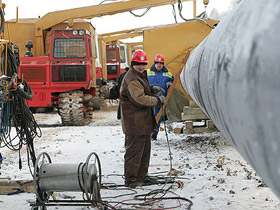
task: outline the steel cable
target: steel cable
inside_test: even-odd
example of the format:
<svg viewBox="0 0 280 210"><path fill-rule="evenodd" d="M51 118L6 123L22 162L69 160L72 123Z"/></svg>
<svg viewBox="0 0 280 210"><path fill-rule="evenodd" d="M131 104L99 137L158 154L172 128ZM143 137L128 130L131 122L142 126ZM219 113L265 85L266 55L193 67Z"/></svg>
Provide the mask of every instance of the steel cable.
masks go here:
<svg viewBox="0 0 280 210"><path fill-rule="evenodd" d="M185 16L184 18L182 14L183 6L182 2L179 0L178 1L178 8L179 14L182 19L187 22L191 21L196 20L200 21L205 24L209 27L213 29L216 27L214 26L213 26L206 22L205 19L202 19L205 18L206 14L205 16L206 13L204 12L197 16L197 17L190 19L186 19Z"/></svg>

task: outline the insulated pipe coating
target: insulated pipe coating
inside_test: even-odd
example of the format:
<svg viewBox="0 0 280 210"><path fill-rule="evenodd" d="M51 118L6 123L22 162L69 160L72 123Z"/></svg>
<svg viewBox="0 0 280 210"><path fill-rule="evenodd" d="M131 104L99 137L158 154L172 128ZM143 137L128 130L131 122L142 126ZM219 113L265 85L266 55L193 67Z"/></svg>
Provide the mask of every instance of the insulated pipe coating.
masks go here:
<svg viewBox="0 0 280 210"><path fill-rule="evenodd" d="M280 196L280 127L279 123L280 115L280 30L279 22L280 16L280 0L261 0L257 1L253 0L243 0L236 9L222 21L211 33L191 54L180 77L183 87L199 105L215 124L226 138L231 141L234 146L253 167L256 171L278 196Z"/></svg>

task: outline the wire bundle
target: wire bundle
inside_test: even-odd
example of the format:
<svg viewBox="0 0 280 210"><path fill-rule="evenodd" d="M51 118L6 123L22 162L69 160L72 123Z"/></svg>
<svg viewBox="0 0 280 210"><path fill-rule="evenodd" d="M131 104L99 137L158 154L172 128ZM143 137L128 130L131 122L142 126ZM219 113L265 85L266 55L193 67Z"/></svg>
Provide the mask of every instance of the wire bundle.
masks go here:
<svg viewBox="0 0 280 210"><path fill-rule="evenodd" d="M118 187L108 188L104 188L108 190L131 191L130 193L123 193L123 192L119 195L109 197L105 197L102 199L109 199L108 201L103 200L103 205L107 206L108 209L148 209L152 210L175 209L182 208L190 210L193 203L190 199L183 197L179 196L179 195L172 191L172 185L170 186L164 185L161 188L152 190L149 192L145 194L138 194L137 193L136 189L128 188L122 188ZM169 202L169 207L162 207L161 201L163 201L164 200L173 200L178 203L174 205L170 204ZM133 194L137 194L132 199L127 199L120 201L116 201L110 200L110 199L128 196ZM130 208L119 207L121 206L119 205L126 206L130 206ZM166 196L169 194L167 193L175 195L173 196ZM160 208L155 206L157 206L157 205L161 206Z"/></svg>
<svg viewBox="0 0 280 210"><path fill-rule="evenodd" d="M23 145L27 145L27 151L28 163L30 167L29 161L30 157L34 166L36 159L33 141L36 136L41 137L41 131L32 113L28 108L26 100L29 100L33 98L33 94L31 89L26 81L21 81L18 78L18 72L19 62L18 49L16 45L11 43L4 45L1 58L2 75L5 75L2 82L6 86L2 86L1 97L2 101L1 128L1 133L0 148L5 146L14 151L19 151L19 168L22 168L20 155L20 151Z"/></svg>
<svg viewBox="0 0 280 210"><path fill-rule="evenodd" d="M209 27L213 29L216 27L211 25L205 21L206 17L206 12L202 12L201 14L196 17L191 19L187 19L184 17L183 16L182 12L183 8L183 4L182 4L181 0L178 0L178 8L179 14L182 19L187 22L190 21L197 20L202 22L208 26Z"/></svg>

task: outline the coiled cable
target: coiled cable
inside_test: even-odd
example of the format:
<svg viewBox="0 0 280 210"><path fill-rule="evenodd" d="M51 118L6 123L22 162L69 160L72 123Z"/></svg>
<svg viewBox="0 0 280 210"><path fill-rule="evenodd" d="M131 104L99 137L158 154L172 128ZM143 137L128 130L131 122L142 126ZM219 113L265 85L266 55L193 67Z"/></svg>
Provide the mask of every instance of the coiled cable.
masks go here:
<svg viewBox="0 0 280 210"><path fill-rule="evenodd" d="M23 81L18 84L19 81L18 76L19 58L15 55L14 50L18 50L18 47L12 43L8 43L4 48L1 54L2 74L3 75L7 76L6 80L8 84L6 88L9 89L1 92L1 93L6 95L6 100L2 101L1 130L1 140L0 148L5 146L11 150L19 152L19 157L21 157L20 152L23 145L26 145L27 149L27 154L28 164L31 172L29 160L31 159L34 167L36 160L34 145L33 141L35 137L41 137L42 133L34 117L27 104L27 100L33 99L33 94L31 89L27 82ZM21 158L19 158L19 168L22 169L21 162ZM3 99L4 97L0 97ZM15 132L11 131L15 130Z"/></svg>

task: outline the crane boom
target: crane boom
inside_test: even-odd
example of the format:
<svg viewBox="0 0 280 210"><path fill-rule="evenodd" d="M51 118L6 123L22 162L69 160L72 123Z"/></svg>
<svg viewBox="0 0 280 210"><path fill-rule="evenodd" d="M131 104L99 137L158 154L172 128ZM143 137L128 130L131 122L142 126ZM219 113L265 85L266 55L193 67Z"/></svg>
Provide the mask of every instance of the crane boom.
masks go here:
<svg viewBox="0 0 280 210"><path fill-rule="evenodd" d="M104 4L78 8L58 11L48 13L44 16L36 21L35 26L35 35L36 39L35 50L38 54L42 54L43 44L43 31L67 20L69 24L73 23L73 20L79 18L84 19L88 19L107 15L111 15L139 9L147 8L165 5L170 4L174 4L178 2L178 0L130 0L128 1L124 1L113 3ZM181 2L190 1L194 1L192 0L181 0Z"/></svg>
<svg viewBox="0 0 280 210"><path fill-rule="evenodd" d="M143 34L143 32L136 32L132 33L122 34L114 36L103 37L102 39L107 43L117 40L131 38L138 36L142 36Z"/></svg>
<svg viewBox="0 0 280 210"><path fill-rule="evenodd" d="M140 9L153 7L165 5L170 4L174 4L178 2L178 0L131 0L129 1L124 1L113 3L104 4L78 8L66 10L56 11L48 13L36 22L37 30L44 30L49 28L53 26L66 20L77 19L77 18L86 19L108 15L111 15L124 12ZM181 0L181 2L188 1L194 1L192 0Z"/></svg>

